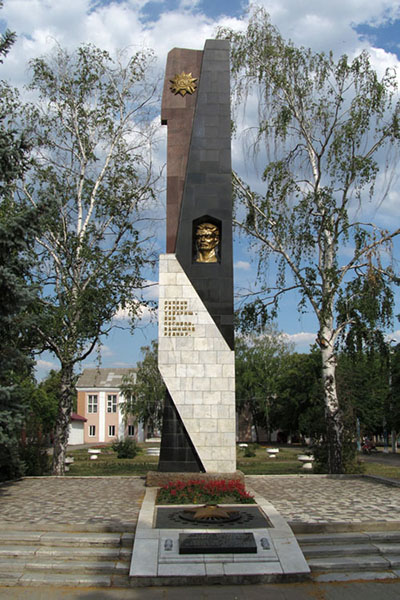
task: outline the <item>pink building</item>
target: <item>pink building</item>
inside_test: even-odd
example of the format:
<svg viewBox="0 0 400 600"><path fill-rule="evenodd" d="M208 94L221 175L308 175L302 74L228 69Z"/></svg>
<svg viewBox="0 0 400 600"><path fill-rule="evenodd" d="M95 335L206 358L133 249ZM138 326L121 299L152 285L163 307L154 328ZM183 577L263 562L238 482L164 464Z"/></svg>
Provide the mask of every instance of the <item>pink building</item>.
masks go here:
<svg viewBox="0 0 400 600"><path fill-rule="evenodd" d="M85 418L84 425L83 439L84 443L110 443L118 439L131 438L137 441L144 441L144 428L131 416L125 423L120 406L124 400L119 388L124 377L133 374L136 378L136 368L94 368L92 369L84 369L77 382L77 414Z"/></svg>

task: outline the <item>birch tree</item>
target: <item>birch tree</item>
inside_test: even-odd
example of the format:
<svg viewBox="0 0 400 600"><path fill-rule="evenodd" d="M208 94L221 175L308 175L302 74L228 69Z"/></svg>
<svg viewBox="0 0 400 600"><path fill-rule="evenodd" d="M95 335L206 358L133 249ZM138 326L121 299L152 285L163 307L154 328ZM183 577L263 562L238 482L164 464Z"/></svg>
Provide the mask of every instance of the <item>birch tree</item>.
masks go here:
<svg viewBox="0 0 400 600"><path fill-rule="evenodd" d="M239 105L251 94L258 107L258 118L251 132L255 133L253 148L255 153L266 158L257 190L236 175L234 181L236 197L240 204L235 222L251 239L259 260L257 295L242 314L250 325L264 320L270 311L275 314L282 294L296 290L301 295L300 310L311 309L318 321L317 341L321 349L328 451L328 471L339 474L343 470L342 457L343 422L336 387L336 356L339 339L351 328L368 320L369 326L386 325L393 309L390 283L395 277L389 256L393 239L400 234L396 221L391 231L368 219L364 222L359 216L366 213L366 205L378 207L388 189L382 189L381 165L390 180L389 162L395 158L399 140L399 105L397 101L396 74L388 69L381 79L371 66L367 53L363 52L351 61L344 55L336 61L332 54L316 53L310 49L297 47L283 39L263 9L254 9L246 32L222 31L219 35L230 38L232 46L232 70L236 99ZM267 268L270 258L276 259L276 281L269 281ZM372 304L366 301L366 294L370 296Z"/></svg>
<svg viewBox="0 0 400 600"><path fill-rule="evenodd" d="M31 307L36 316L35 327L41 349L50 350L60 361L61 392L55 435L53 459L53 474L63 475L70 417L75 391L75 366L93 351L102 335L109 331L113 317L119 308L129 308L133 320L138 306L137 295L143 283L142 268L151 261L146 221L148 206L154 196L154 180L151 158L156 81L150 81L152 53L138 52L126 60L122 54L114 60L107 52L86 44L70 54L59 47L51 57L35 59L31 64L32 76L30 88L38 100L25 108L25 123L35 147L31 170L19 189L19 202L46 207L45 232L36 238L36 266L31 275L41 291L39 300Z"/></svg>

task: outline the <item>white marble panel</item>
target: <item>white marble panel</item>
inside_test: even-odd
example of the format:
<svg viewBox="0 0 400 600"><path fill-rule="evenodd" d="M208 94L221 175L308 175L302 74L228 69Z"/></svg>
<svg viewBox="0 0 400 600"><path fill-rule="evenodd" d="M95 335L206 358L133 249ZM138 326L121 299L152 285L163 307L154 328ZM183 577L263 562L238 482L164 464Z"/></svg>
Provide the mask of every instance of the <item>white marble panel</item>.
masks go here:
<svg viewBox="0 0 400 600"><path fill-rule="evenodd" d="M212 418L212 407L209 405L195 405L193 408L193 418L197 419L201 419L204 418L208 419Z"/></svg>
<svg viewBox="0 0 400 600"><path fill-rule="evenodd" d="M215 384L215 390L218 391L224 392L229 391L229 379L220 377L216 379Z"/></svg>
<svg viewBox="0 0 400 600"><path fill-rule="evenodd" d="M182 352L185 351L192 351L195 349L194 346L195 339L192 337L183 337L179 338L163 338L166 339L172 339L175 343L179 342L179 348ZM164 339L163 342L164 344Z"/></svg>
<svg viewBox="0 0 400 600"><path fill-rule="evenodd" d="M218 426L218 431L221 432L229 432L231 427L231 419L218 418L216 421Z"/></svg>
<svg viewBox="0 0 400 600"><path fill-rule="evenodd" d="M175 301L177 307L176 314L164 315L164 302L160 302L159 329L159 365L161 373L188 432L194 444L206 471L232 472L236 469L235 446L235 435L234 356L192 285L174 255L161 255L160 260L160 298Z"/></svg>
<svg viewBox="0 0 400 600"><path fill-rule="evenodd" d="M200 418L202 419L198 419L199 425L199 430L197 431L204 432L217 432L218 430L218 421L214 419L206 418Z"/></svg>
<svg viewBox="0 0 400 600"><path fill-rule="evenodd" d="M178 364L175 369L176 371L176 376L180 378L185 378L187 375L187 366L182 364ZM164 365L163 369L165 374L165 372L166 366Z"/></svg>
<svg viewBox="0 0 400 600"><path fill-rule="evenodd" d="M201 351L200 353L199 351L200 358L204 365L205 364L216 364L217 362L217 352L215 351L210 351L204 352L206 351Z"/></svg>
<svg viewBox="0 0 400 600"><path fill-rule="evenodd" d="M182 419L186 420L187 419L191 419L197 415L194 415L194 410L196 407L192 405L181 405L180 408L180 412Z"/></svg>
<svg viewBox="0 0 400 600"><path fill-rule="evenodd" d="M217 378L222 378L223 374L223 365L215 364L207 364L205 365L204 366L204 376L208 377Z"/></svg>
<svg viewBox="0 0 400 600"><path fill-rule="evenodd" d="M195 377L197 378L207 376L207 374L205 370L205 366L201 363L196 363L198 364L188 364L186 367L187 373L186 371L186 376L191 377Z"/></svg>
<svg viewBox="0 0 400 600"><path fill-rule="evenodd" d="M205 391L209 391L211 389L211 385L210 384L211 378L207 377L194 377L193 380L193 390Z"/></svg>
<svg viewBox="0 0 400 600"><path fill-rule="evenodd" d="M222 365L222 376L225 377L231 378L235 378L235 368L234 364L230 363L231 364L226 364Z"/></svg>
<svg viewBox="0 0 400 600"><path fill-rule="evenodd" d="M160 272L160 276L159 283L161 285L175 286L177 283L177 279L180 275L177 273L165 273L161 274Z"/></svg>
<svg viewBox="0 0 400 600"><path fill-rule="evenodd" d="M206 351L208 352L213 350L214 348L214 338L198 337L196 337L194 341L194 348L195 350Z"/></svg>
<svg viewBox="0 0 400 600"><path fill-rule="evenodd" d="M164 290L164 295L163 297L167 299L172 299L184 297L182 295L182 287L184 286L161 286Z"/></svg>
<svg viewBox="0 0 400 600"><path fill-rule="evenodd" d="M178 376L179 378L180 374L178 372L177 365L175 364L165 364L163 368L164 374L165 377L172 378Z"/></svg>

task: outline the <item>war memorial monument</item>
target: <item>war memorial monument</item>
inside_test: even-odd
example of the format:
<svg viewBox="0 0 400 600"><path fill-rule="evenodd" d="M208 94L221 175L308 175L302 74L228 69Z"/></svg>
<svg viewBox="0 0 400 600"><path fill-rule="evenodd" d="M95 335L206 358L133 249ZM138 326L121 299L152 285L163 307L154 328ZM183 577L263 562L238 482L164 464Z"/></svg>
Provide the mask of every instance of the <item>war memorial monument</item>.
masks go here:
<svg viewBox="0 0 400 600"><path fill-rule="evenodd" d="M168 55L163 93L161 119L168 128L167 155L167 253L160 256L159 345L159 368L167 388L160 455L159 472L180 472L233 473L236 468L235 374L234 366L232 226L231 139L229 42L224 40L207 40L203 51L174 48Z"/></svg>
<svg viewBox="0 0 400 600"><path fill-rule="evenodd" d="M168 126L167 161L167 253L160 256L159 346L159 368L167 389L165 404L158 473L148 472L146 493L141 507L136 530L130 572L132 585L180 585L210 583L232 583L298 580L308 576L309 569L290 527L267 500L254 494L255 505L157 506L158 486L177 477L233 479L243 475L236 471L235 374L234 369L231 153L229 42L224 40L206 40L204 51L173 49L168 55L162 103L162 123Z"/></svg>

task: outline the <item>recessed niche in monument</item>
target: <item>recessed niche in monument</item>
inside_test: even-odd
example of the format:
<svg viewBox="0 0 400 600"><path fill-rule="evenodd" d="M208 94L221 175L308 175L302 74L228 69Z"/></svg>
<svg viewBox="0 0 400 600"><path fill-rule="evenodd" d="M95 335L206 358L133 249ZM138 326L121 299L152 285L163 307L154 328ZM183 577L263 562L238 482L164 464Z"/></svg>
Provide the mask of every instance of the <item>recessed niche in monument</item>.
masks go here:
<svg viewBox="0 0 400 600"><path fill-rule="evenodd" d="M217 263L221 263L221 229L222 231L221 221L212 217L206 215L197 219L193 222L192 233L192 257L193 263L208 264Z"/></svg>

